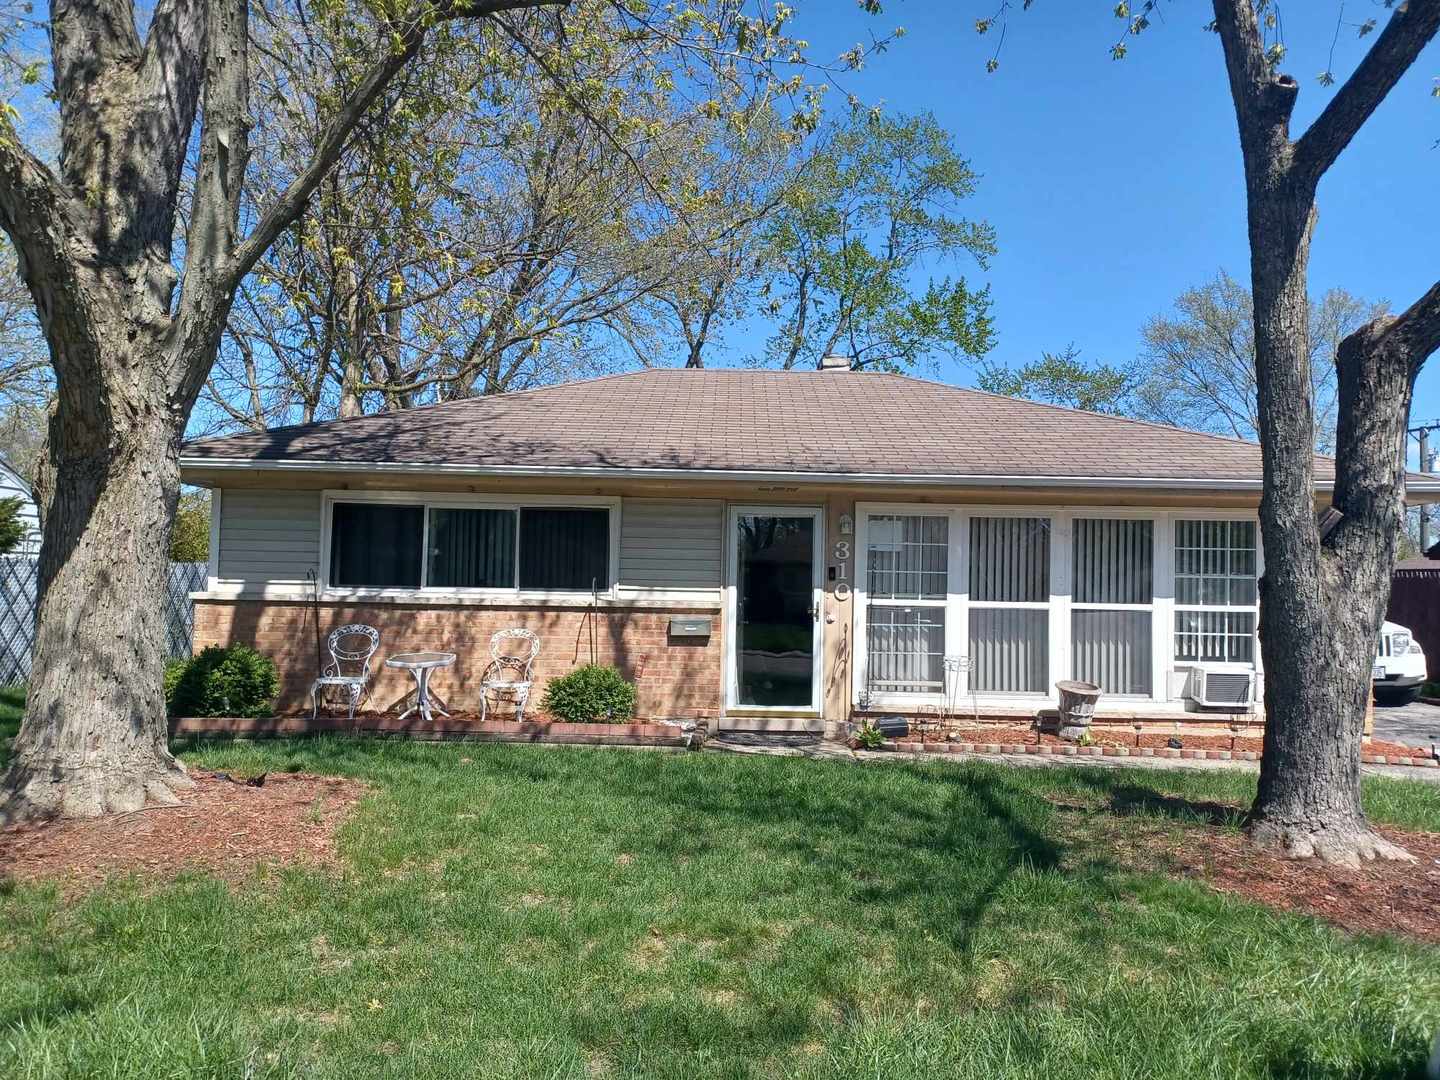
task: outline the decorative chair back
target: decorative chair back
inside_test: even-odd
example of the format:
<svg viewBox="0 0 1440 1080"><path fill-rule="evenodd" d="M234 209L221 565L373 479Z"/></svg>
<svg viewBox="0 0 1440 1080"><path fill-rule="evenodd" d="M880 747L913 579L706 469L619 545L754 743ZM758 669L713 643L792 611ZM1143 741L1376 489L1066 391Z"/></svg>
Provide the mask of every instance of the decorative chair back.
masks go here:
<svg viewBox="0 0 1440 1080"><path fill-rule="evenodd" d="M493 661L492 670L496 677L502 676L517 682L531 682L533 665L540 650L540 640L534 632L520 628L512 628L499 631L492 635L490 649Z"/></svg>
<svg viewBox="0 0 1440 1080"><path fill-rule="evenodd" d="M351 624L337 628L327 636L327 647L331 657L324 674L331 677L342 677L368 678L371 660L378 648L380 636L378 629L362 624Z"/></svg>

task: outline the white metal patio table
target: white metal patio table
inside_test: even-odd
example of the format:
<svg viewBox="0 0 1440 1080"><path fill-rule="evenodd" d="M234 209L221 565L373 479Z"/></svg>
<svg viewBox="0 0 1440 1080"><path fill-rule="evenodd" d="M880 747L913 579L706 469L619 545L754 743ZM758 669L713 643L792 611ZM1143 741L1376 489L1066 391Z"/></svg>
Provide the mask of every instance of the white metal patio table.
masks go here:
<svg viewBox="0 0 1440 1080"><path fill-rule="evenodd" d="M431 702L428 688L430 676L433 671L453 665L457 658L455 653L439 651L420 651L394 654L385 660L385 666L410 671L416 680L416 703L400 715L401 721L417 710L426 722L433 721L432 710L448 717L449 713Z"/></svg>

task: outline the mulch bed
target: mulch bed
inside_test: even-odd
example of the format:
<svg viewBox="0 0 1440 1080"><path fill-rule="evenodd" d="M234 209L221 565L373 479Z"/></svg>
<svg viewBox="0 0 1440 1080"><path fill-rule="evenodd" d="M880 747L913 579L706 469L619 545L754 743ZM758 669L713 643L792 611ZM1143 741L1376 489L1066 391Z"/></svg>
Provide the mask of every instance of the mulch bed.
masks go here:
<svg viewBox="0 0 1440 1080"><path fill-rule="evenodd" d="M1114 728L1091 728L1092 745L1117 747L1162 749L1169 747L1171 738L1177 740L1183 749L1261 753L1263 746L1262 738L1254 735L1147 733L1139 734ZM1076 745L1053 734L1042 734L1031 726L989 725L948 727L935 731L915 731L914 726L908 735L895 741L902 743L928 743L944 741L980 744L1070 746ZM1391 757L1428 757L1427 750L1372 738L1363 744L1363 754Z"/></svg>
<svg viewBox="0 0 1440 1080"><path fill-rule="evenodd" d="M1376 831L1416 856L1416 863L1372 861L1355 870L1310 860L1289 859L1255 849L1238 829L1197 823L1177 830L1173 823L1134 817L1127 808L1102 810L1051 800L1059 809L1080 814L1070 822L1082 839L1081 850L1097 848L1124 865L1147 871L1160 866L1172 874L1200 881L1212 888L1282 911L1313 916L1355 933L1389 933L1440 944L1440 833L1410 832L1381 825ZM1211 820L1234 819L1244 808L1216 803L1183 804L1189 811Z"/></svg>
<svg viewBox="0 0 1440 1080"><path fill-rule="evenodd" d="M179 806L153 806L137 811L91 820L51 820L7 827L0 831L0 877L17 881L54 880L68 896L80 893L110 878L132 872L168 880L187 870L203 870L236 884L250 877L258 866L269 864L331 865L336 862L334 834L367 789L358 781L301 774L267 774L262 786L254 787L205 771L191 770L197 787L181 793Z"/></svg>
<svg viewBox="0 0 1440 1080"><path fill-rule="evenodd" d="M1212 829L1201 852L1189 847L1177 854L1177 869L1201 879L1215 889L1249 899L1278 910L1313 915L1353 932L1388 932L1440 944L1440 835L1379 827L1379 832L1417 857L1418 863L1372 862L1355 871L1307 860L1292 860L1254 851L1243 836L1228 830Z"/></svg>

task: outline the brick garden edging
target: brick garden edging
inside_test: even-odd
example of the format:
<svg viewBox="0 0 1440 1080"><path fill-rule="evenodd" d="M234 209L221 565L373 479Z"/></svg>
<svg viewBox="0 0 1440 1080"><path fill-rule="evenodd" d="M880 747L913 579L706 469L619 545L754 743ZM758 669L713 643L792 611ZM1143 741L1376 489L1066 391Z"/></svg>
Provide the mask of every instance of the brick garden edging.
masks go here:
<svg viewBox="0 0 1440 1080"><path fill-rule="evenodd" d="M1095 757L1128 757L1217 761L1235 761L1258 762L1261 754L1251 751L1095 746L1063 746L1024 744L923 742L899 742L887 739L879 749L892 752L918 754L974 753L993 755L1019 755ZM1432 757L1417 756L1421 753L1417 747L1417 755L1405 757L1361 753L1362 764L1410 766L1424 768L1440 768L1440 762Z"/></svg>
<svg viewBox="0 0 1440 1080"><path fill-rule="evenodd" d="M340 716L243 718L225 717L179 718L171 721L171 737L282 738L326 734L409 738L424 741L452 740L689 748L704 740L705 728L699 724L687 728L663 723L583 724L545 721L478 721L438 717L431 722L361 713L352 721Z"/></svg>

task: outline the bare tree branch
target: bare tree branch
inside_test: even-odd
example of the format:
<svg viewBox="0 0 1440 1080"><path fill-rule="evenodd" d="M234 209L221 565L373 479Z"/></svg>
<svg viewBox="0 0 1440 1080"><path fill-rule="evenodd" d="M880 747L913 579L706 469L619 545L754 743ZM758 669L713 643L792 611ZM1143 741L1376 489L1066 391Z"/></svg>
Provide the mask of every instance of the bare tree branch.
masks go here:
<svg viewBox="0 0 1440 1080"><path fill-rule="evenodd" d="M1214 0L1215 27L1222 41L1232 96L1238 119L1242 146L1247 158L1265 150L1276 137L1288 140L1288 124L1298 93L1298 86L1290 76L1276 75L1264 49L1263 40L1252 0Z"/></svg>
<svg viewBox="0 0 1440 1080"><path fill-rule="evenodd" d="M1323 175L1440 29L1440 0L1407 0L1397 5L1386 26L1355 70L1295 146L1295 165L1313 186Z"/></svg>
<svg viewBox="0 0 1440 1080"><path fill-rule="evenodd" d="M372 67L327 126L317 143L312 163L296 177L237 249L225 273L225 286L231 292L283 229L299 218L310 196L335 163L356 126L387 85L417 52L433 19L483 18L507 11L552 6L568 6L568 0L457 0L440 4L434 10L413 14L395 33L391 51Z"/></svg>

